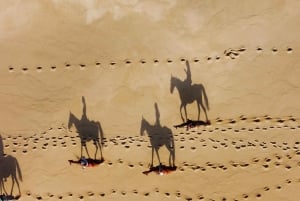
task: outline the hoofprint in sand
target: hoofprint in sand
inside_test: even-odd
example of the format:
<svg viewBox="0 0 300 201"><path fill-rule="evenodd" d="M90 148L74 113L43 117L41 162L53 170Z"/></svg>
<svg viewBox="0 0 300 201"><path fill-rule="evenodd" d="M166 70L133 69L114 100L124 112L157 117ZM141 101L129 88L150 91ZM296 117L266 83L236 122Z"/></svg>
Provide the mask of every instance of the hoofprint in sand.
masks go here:
<svg viewBox="0 0 300 201"><path fill-rule="evenodd" d="M18 200L97 200L101 199L106 200L174 200L178 199L187 200L257 200L294 200L300 196L299 188L300 184L300 142L299 138L300 120L294 116L276 117L264 116L257 117L247 117L243 116L232 119L219 119L211 120L211 125L195 127L187 131L185 128L172 129L175 147L175 159L176 170L171 173L160 176L156 174L142 174L149 171L152 148L148 137L137 135L121 135L104 139L103 151L104 161L96 167L82 169L80 165L69 164L68 160L73 159L80 155L81 144L77 133L63 127L50 129L44 132L34 134L30 136L10 136L2 135L2 149L5 155L1 157L1 194L10 194L14 174L20 186L21 196ZM19 164L22 180L16 169L5 167L6 163L2 163L8 156L15 158ZM158 150L163 165L168 166L169 151L164 147ZM11 196L19 196L17 182L15 182ZM91 142L86 144L90 153L95 152L95 147ZM153 167L160 167L155 156ZM3 174L4 170L9 170L8 174Z"/></svg>

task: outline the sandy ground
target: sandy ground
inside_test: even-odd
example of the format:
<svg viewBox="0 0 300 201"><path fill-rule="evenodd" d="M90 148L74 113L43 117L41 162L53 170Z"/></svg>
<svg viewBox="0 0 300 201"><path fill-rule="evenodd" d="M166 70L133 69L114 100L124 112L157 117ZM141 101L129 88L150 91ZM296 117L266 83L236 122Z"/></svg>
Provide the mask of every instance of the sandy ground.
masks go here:
<svg viewBox="0 0 300 201"><path fill-rule="evenodd" d="M67 160L77 160L80 153L80 139L76 132L69 132L64 128L52 128L42 133L37 133L31 136L2 136L4 151L7 155L17 158L21 169L23 182L18 177L22 194L21 200L75 200L97 200L101 198L105 200L220 200L296 200L299 196L300 176L300 161L299 138L300 120L292 116L278 117L265 116L251 117L244 116L232 119L214 119L211 126L193 128L188 131L184 128L173 129L177 170L161 177L154 172L147 175L142 173L148 170L151 159L151 144L147 136L117 136L113 138L105 138L103 149L104 162L98 166L83 169L80 165L74 164L70 165ZM163 146L159 152L163 164L169 165L168 160L169 151ZM89 153L93 154L95 150L92 141L87 144ZM154 155L154 165L159 165L156 157ZM14 195L18 194L16 185L14 185ZM9 190L10 178L5 184Z"/></svg>
<svg viewBox="0 0 300 201"><path fill-rule="evenodd" d="M0 2L0 106L0 195L5 194L7 199L36 200L171 200L239 201L248 200L297 201L300 195L300 152L299 148L300 110L300 40L299 36L300 0L204 1L183 1L169 0L147 1L108 1L30 0L26 1L12 0ZM155 149L160 147L158 155L163 166L172 166L175 162L176 170L159 176L155 171L149 172L152 157L154 167L158 168L159 162ZM104 161L95 167L82 168L79 164L69 162L77 162L81 156L101 160L101 149ZM212 124L189 129L173 127L185 122L187 118L204 123L208 119Z"/></svg>

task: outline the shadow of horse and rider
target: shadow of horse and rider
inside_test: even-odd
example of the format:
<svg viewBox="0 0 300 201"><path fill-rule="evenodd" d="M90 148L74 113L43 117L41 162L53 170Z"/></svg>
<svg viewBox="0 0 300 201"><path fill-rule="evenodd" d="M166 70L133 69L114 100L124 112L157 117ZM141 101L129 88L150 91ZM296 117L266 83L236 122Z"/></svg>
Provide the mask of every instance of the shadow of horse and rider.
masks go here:
<svg viewBox="0 0 300 201"><path fill-rule="evenodd" d="M154 124L150 124L143 116L141 122L140 135L143 136L147 134L150 140L151 145L152 149L151 161L150 165L149 170L142 172L147 175L152 172L156 172L158 174L163 174L171 172L176 170L175 161L175 147L173 135L171 129L165 126L162 126L160 122L160 114L157 103L154 104L155 108L155 112L156 120ZM160 147L164 147L168 150L169 154L169 164L167 165L163 165L159 152ZM153 165L154 159L154 153L155 153L159 164L156 166Z"/></svg>
<svg viewBox="0 0 300 201"><path fill-rule="evenodd" d="M209 103L205 88L202 84L193 84L192 82L190 65L188 61L186 61L186 77L183 81L176 77L171 76L170 89L171 94L173 94L175 88L177 89L181 102L179 110L180 110L180 115L183 122L173 127L177 128L184 127L188 129L198 126L206 126L210 124L207 113L209 109ZM175 161L175 148L173 135L171 129L165 126L162 126L160 122L160 114L157 103L155 103L155 114L156 120L154 124L150 124L143 116L141 122L140 135L142 136L147 133L151 143L152 151L150 169L144 172L146 174L153 172L159 173L164 172L170 172L176 170ZM104 161L102 151L103 139L104 137L102 128L99 122L92 121L87 118L85 97L82 97L83 110L81 119L77 118L74 114L70 112L69 119L68 128L75 126L76 129L81 142L81 146L80 159L77 161L69 160L70 163L78 163L82 165L83 151L84 149L88 157L87 164L88 160L97 164ZM197 108L197 120L192 120L188 118L187 105L193 103L196 102ZM159 149L164 146L169 152L169 165L162 165ZM96 150L94 154L94 159L91 158L87 146L87 142L92 141L95 146ZM204 121L200 120L200 115L201 109L204 113L205 119ZM154 158L155 154L159 163L156 167L153 164ZM100 160L97 160L97 152L100 151ZM182 110L184 110L184 116L182 111Z"/></svg>
<svg viewBox="0 0 300 201"><path fill-rule="evenodd" d="M209 104L208 99L205 88L202 84L193 84L192 81L191 74L190 65L188 61L186 61L186 67L185 71L186 73L186 77L184 80L180 80L180 79L171 75L170 90L171 94L173 94L175 88L177 89L180 99L181 102L180 107L180 111L181 119L184 122L174 126L176 128L182 127L186 127L187 129L198 126L202 126L210 125L210 122L208 118L207 112L209 109ZM197 108L197 120L192 120L188 118L187 107L188 104L192 104L193 103L196 102ZM205 120L204 121L200 120L200 114L201 108L203 111L205 116ZM182 110L184 110L184 114L183 116Z"/></svg>
<svg viewBox="0 0 300 201"><path fill-rule="evenodd" d="M74 126L75 127L79 137L81 146L80 151L80 157L78 157L78 160L69 160L70 164L75 163L88 166L94 166L100 164L104 161L103 152L102 152L104 141L104 135L100 122L91 120L88 119L86 109L86 104L85 97L82 97L82 101L83 107L82 115L80 119L75 116L71 111L69 115L68 128L69 129L70 129ZM95 152L92 158L88 149L87 145L88 142L92 142L95 147ZM84 153L84 152L84 150L87 156L87 158ZM98 153L99 157L96 157Z"/></svg>
<svg viewBox="0 0 300 201"><path fill-rule="evenodd" d="M2 137L0 134L0 200L16 200L20 198L21 197L20 182L18 182L23 180L22 175L21 169L18 162L16 158L10 155L5 155L4 150ZM13 193L15 193L15 184L17 187L18 195L14 197ZM11 187L8 186L10 186L9 179L10 178L11 180Z"/></svg>

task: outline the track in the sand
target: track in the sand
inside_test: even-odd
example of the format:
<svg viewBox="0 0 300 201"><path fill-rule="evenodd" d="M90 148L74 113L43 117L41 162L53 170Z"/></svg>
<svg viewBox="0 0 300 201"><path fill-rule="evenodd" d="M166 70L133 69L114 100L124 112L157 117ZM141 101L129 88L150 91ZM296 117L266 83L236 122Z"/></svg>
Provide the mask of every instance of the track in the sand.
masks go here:
<svg viewBox="0 0 300 201"><path fill-rule="evenodd" d="M143 65L148 63L153 64L165 63L170 64L177 62L185 62L186 59L182 57L183 58L175 59L168 58L166 59L160 59L154 58L151 60L140 59L136 61L132 59L127 59L120 61L112 61L109 63L105 63L97 61L93 63L88 63L72 64L67 62L63 65L38 66L34 67L20 67L22 68L10 66L9 65L8 70L10 73L19 72L27 73L35 71L39 73L44 72L50 72L48 71L54 72L58 70L62 70L64 69L69 70L74 68L82 70L85 70L92 67L101 68L109 66L112 69L119 65L124 65L129 66L133 64L138 64ZM288 45L286 48L280 48L274 47L270 49L264 49L263 47L259 46L252 50L248 49L243 46L236 48L231 48L227 49L221 53L214 56L207 56L203 58L194 58L190 60L194 63L204 62L209 64L215 62L219 62L223 59L227 59L234 60L238 58L246 52L250 51L254 51L257 55L264 54L269 54L276 55L279 53L290 54L294 52L294 49Z"/></svg>
<svg viewBox="0 0 300 201"><path fill-rule="evenodd" d="M231 197L229 198L221 196L217 198L210 198L210 196L199 193L195 193L194 195L187 195L184 191L180 190L170 191L161 191L157 188L147 191L140 191L137 189L128 190L116 189L112 189L105 192L101 191L97 192L92 192L90 191L82 193L75 193L69 192L62 194L57 194L49 192L44 194L35 194L29 191L25 191L25 197L34 199L39 200L64 200L68 198L72 199L87 200L90 198L102 199L107 198L111 199L118 198L124 198L136 197L140 199L144 199L147 198L151 199L156 196L170 200L178 199L187 200L199 200L222 201L231 200L238 201L250 199L250 200L262 198L265 195L269 193L272 194L272 192L279 192L290 187L294 185L300 186L300 178L288 178L286 179L272 184L261 186L257 188L253 191L235 195L235 197Z"/></svg>
<svg viewBox="0 0 300 201"><path fill-rule="evenodd" d="M264 135L271 135L268 131L280 130L284 135L288 130L290 135L297 135L300 129L300 122L297 118L290 116L279 118L274 118L267 116L248 118L243 116L235 119L222 120L219 118L212 121L212 125L208 127L201 127L189 130L181 129L177 130L173 129L176 148L176 152L194 153L200 152L204 149L211 151L225 151L229 149L235 150L237 153L249 150L259 150L267 152L257 157L247 158L241 160L219 161L183 161L185 160L177 157L177 170L174 174L179 174L183 176L185 173L194 174L200 177L213 171L221 173L253 170L262 172L271 170L291 172L300 170L300 141L295 141L287 139L286 141L266 140L259 140L255 134L259 131ZM249 199L258 199L274 192L279 192L294 185L300 186L300 178L292 178L288 176L286 178L275 183L266 184L254 190L240 194L237 194L233 197L220 196L217 198L207 194L203 194L196 192L192 195L187 193L182 189L174 191L168 191L162 190L158 187L147 191L139 191L139 189L126 190L120 189L113 189L103 192L68 192L61 194L49 191L49 193L43 194L37 194L28 190L23 189L23 196L40 200L63 200L67 198L83 200L90 198L103 198L114 199L114 197L128 197L132 196L151 199L157 196L170 200L176 199L191 200L233 200L237 201ZM69 146L76 147L80 147L80 142L75 133L66 131L64 128L52 128L47 131L27 137L21 135L17 136L2 136L5 152L16 156L19 154L29 155L36 151L50 151L53 149L62 149L67 150ZM129 152L135 149L143 150L147 149L151 149L148 138L144 138L140 136L118 136L105 139L104 153L107 148L113 151L121 148ZM126 168L130 171L141 173L148 168L148 161L134 161L129 158L107 159L98 167L105 166L113 168L116 166Z"/></svg>

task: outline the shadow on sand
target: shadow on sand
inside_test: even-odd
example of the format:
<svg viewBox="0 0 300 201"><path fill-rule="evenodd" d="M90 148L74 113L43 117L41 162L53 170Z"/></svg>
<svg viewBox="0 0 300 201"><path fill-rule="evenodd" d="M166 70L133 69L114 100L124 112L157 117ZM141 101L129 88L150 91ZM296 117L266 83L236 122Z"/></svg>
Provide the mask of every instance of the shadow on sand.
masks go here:
<svg viewBox="0 0 300 201"><path fill-rule="evenodd" d="M0 200L15 200L20 198L21 196L20 183L18 182L23 180L21 170L18 162L16 158L10 155L5 155L4 150L2 137L0 134ZM15 196L13 195L14 191L15 185L16 184L18 193L19 194ZM11 187L7 187L9 186L7 183L9 178L11 178Z"/></svg>
<svg viewBox="0 0 300 201"><path fill-rule="evenodd" d="M146 133L147 133L151 143L152 151L151 161L150 168L149 170L144 172L144 174L147 174L154 171L161 171L172 170L172 171L176 170L175 161L175 147L173 135L171 129L165 126L161 126L160 121L160 114L157 103L155 103L155 107L156 121L154 125L151 125L144 117L142 118L140 132L141 136L142 136ZM161 161L159 153L159 149L164 146L165 146L169 152L169 165L167 166L163 165ZM155 152L159 163L159 165L155 167L153 165L154 156L154 152Z"/></svg>
<svg viewBox="0 0 300 201"><path fill-rule="evenodd" d="M102 151L102 147L104 143L104 135L100 122L96 121L89 120L86 113L86 102L84 97L82 97L83 111L81 119L78 119L74 114L70 112L68 124L68 126L69 130L73 125L76 128L78 135L80 139L81 147L80 156L77 161L71 160L68 161L71 163L76 163L81 164L81 162L85 160L89 160L90 164L99 164L103 162L104 160ZM94 154L94 158L91 157L87 147L87 142L93 142L94 145L96 149ZM83 148L87 154L87 158L85 158L83 152ZM98 150L100 155L99 159L97 159L97 156Z"/></svg>
<svg viewBox="0 0 300 201"><path fill-rule="evenodd" d="M154 167L150 167L149 170L143 172L143 174L148 175L150 173L156 173L158 175L165 175L170 173L174 171L176 171L177 167L175 166L168 166L161 164L158 165Z"/></svg>
<svg viewBox="0 0 300 201"><path fill-rule="evenodd" d="M187 131L188 129L189 131L189 129L201 126L206 126L211 125L211 124L209 120L207 121L203 121L199 120L195 121L191 120L188 119L187 121L181 124L175 125L174 126L177 130L177 128L181 128L185 127Z"/></svg>
<svg viewBox="0 0 300 201"><path fill-rule="evenodd" d="M196 122L194 121L195 123L201 125L199 124L205 125L210 123L208 119L207 112L209 109L209 104L208 99L204 86L201 84L192 84L191 73L190 66L188 61L186 61L186 70L185 68L186 75L186 79L182 81L178 78L171 75L170 90L172 94L175 88L176 88L178 92L181 101L180 108L180 113L182 121L187 124L190 124L192 120L189 120L188 117L187 108L186 110L187 105L196 102L197 106L198 113ZM205 122L201 121L200 120L200 110L202 109L205 115ZM183 116L182 111L183 108L184 110L184 115L186 116ZM180 128L180 124L176 126Z"/></svg>

